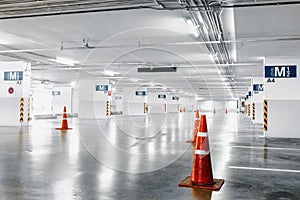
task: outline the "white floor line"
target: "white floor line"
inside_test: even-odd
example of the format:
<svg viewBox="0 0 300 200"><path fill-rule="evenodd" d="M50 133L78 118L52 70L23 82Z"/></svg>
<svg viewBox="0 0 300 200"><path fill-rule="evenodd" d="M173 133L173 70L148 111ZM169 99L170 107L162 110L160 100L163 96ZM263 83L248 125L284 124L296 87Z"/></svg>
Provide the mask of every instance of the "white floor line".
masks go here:
<svg viewBox="0 0 300 200"><path fill-rule="evenodd" d="M263 149L278 150L285 150L289 151L287 150L294 151L300 151L300 149L296 148L288 148L272 147L267 147L251 146L232 146L228 145L229 147L238 148L253 149Z"/></svg>
<svg viewBox="0 0 300 200"><path fill-rule="evenodd" d="M246 167L232 166L228 166L228 168L233 169L249 170L265 171L281 172L296 173L300 173L300 170L295 170L281 169L265 168L260 168Z"/></svg>

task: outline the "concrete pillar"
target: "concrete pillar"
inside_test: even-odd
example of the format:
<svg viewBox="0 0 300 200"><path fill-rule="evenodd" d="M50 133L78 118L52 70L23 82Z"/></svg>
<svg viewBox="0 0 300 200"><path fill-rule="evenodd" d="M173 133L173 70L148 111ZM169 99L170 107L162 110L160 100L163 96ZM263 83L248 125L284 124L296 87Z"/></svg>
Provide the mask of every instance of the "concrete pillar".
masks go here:
<svg viewBox="0 0 300 200"><path fill-rule="evenodd" d="M147 92L148 111L150 113L164 113L166 112L167 98L168 94L167 91L160 90L155 88L149 88L148 87Z"/></svg>
<svg viewBox="0 0 300 200"><path fill-rule="evenodd" d="M300 65L300 60L291 58L266 58L265 75L265 97L268 101L268 106L267 121L268 127L266 133L266 137L275 137L296 138L300 138L300 132L299 134L300 125L299 121L300 119L299 115L300 111L300 92L299 87L300 83L298 66Z"/></svg>
<svg viewBox="0 0 300 200"><path fill-rule="evenodd" d="M250 86L248 89L248 92L246 100L246 106L247 104L246 108L247 112L246 112L249 119L251 119L252 122L252 90Z"/></svg>
<svg viewBox="0 0 300 200"><path fill-rule="evenodd" d="M109 80L99 80L101 81L93 80L80 80L78 84L79 90L79 102L78 117L81 118L106 118L110 116L111 94L111 85L109 84Z"/></svg>
<svg viewBox="0 0 300 200"><path fill-rule="evenodd" d="M145 88L140 88L132 87L130 88L124 88L123 93L123 114L126 115L144 115L144 104L147 103L147 89Z"/></svg>
<svg viewBox="0 0 300 200"><path fill-rule="evenodd" d="M166 108L167 113L175 113L179 112L180 98L178 95L170 94L168 94L167 97L167 110Z"/></svg>
<svg viewBox="0 0 300 200"><path fill-rule="evenodd" d="M252 106L255 105L255 110L254 108L255 113L253 123L256 124L263 124L263 102L265 97L264 88L264 81L263 77L254 77L252 81ZM252 113L252 119L253 117L253 111Z"/></svg>
<svg viewBox="0 0 300 200"><path fill-rule="evenodd" d="M32 100L30 96L30 88L31 70L31 66L29 63L21 62L1 62L0 65L1 66L0 71L0 108L1 112L0 119L0 126L28 126L31 118L32 118L31 114L32 106Z"/></svg>
<svg viewBox="0 0 300 200"><path fill-rule="evenodd" d="M196 105L196 103L195 98L191 97L181 97L180 100L180 106L185 109L185 112L194 112L195 109L197 109L195 105Z"/></svg>

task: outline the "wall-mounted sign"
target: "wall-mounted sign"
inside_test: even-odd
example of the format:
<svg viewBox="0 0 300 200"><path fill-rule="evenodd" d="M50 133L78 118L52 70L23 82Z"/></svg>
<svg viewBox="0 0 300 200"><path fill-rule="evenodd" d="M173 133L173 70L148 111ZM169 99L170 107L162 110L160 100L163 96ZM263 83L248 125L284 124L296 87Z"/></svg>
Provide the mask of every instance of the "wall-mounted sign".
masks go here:
<svg viewBox="0 0 300 200"><path fill-rule="evenodd" d="M23 71L12 71L8 72L4 72L4 81L22 81L23 79Z"/></svg>
<svg viewBox="0 0 300 200"><path fill-rule="evenodd" d="M108 92L108 85L96 85L96 91L99 91Z"/></svg>
<svg viewBox="0 0 300 200"><path fill-rule="evenodd" d="M136 96L146 96L146 94L147 96L146 91L136 91Z"/></svg>
<svg viewBox="0 0 300 200"><path fill-rule="evenodd" d="M287 65L285 66L265 66L265 78L296 78L297 76L297 66L295 65Z"/></svg>
<svg viewBox="0 0 300 200"><path fill-rule="evenodd" d="M59 91L52 91L52 96L60 96L61 94L61 92Z"/></svg>
<svg viewBox="0 0 300 200"><path fill-rule="evenodd" d="M174 97L173 95L172 100L179 100L179 97L175 96Z"/></svg>
<svg viewBox="0 0 300 200"><path fill-rule="evenodd" d="M166 95L164 94L160 94L159 93L158 98L166 99Z"/></svg>
<svg viewBox="0 0 300 200"><path fill-rule="evenodd" d="M263 84L253 84L253 92L256 94L262 91L264 91L264 87Z"/></svg>

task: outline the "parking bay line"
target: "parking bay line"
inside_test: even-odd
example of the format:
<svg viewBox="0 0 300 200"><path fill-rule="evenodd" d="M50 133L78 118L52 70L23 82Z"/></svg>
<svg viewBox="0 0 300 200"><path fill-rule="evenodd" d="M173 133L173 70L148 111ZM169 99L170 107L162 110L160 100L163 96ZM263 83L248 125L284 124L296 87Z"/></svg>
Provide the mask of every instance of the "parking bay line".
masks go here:
<svg viewBox="0 0 300 200"><path fill-rule="evenodd" d="M260 168L248 167L232 166L228 166L229 169L233 169L248 170L264 171L282 172L293 173L300 173L300 170L294 170L282 169L266 168Z"/></svg>
<svg viewBox="0 0 300 200"><path fill-rule="evenodd" d="M228 145L228 147L238 148L253 149L264 149L275 150L279 150L294 151L300 151L300 149L296 148L288 148L272 147L267 147L251 146L232 146Z"/></svg>

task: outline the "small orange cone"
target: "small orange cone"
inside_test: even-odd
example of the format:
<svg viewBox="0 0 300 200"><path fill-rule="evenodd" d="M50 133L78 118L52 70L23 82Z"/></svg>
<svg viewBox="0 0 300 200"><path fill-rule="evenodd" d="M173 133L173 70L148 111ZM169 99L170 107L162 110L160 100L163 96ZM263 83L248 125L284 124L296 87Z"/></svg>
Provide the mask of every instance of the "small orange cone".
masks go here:
<svg viewBox="0 0 300 200"><path fill-rule="evenodd" d="M68 128L68 123L67 119L66 106L64 106L64 108L62 118L62 123L61 128L56 128L56 130L70 130L73 128Z"/></svg>
<svg viewBox="0 0 300 200"><path fill-rule="evenodd" d="M185 141L188 143L195 143L196 141L196 139L198 131L200 118L199 115L199 110L196 110L196 114L194 124L194 131L193 136L191 140Z"/></svg>
<svg viewBox="0 0 300 200"><path fill-rule="evenodd" d="M196 146L195 145L194 159L193 163L191 176L186 177L186 178L177 185L180 187L189 187L202 189L218 191L222 186L224 184L224 180L222 179L213 179L212 169L211 162L209 146L207 130L206 117L205 115L201 115L199 132L197 133Z"/></svg>

